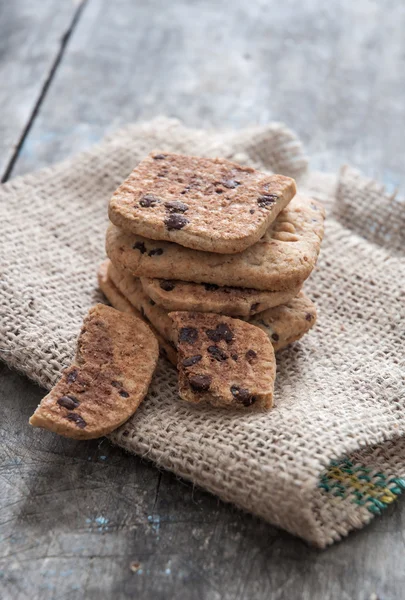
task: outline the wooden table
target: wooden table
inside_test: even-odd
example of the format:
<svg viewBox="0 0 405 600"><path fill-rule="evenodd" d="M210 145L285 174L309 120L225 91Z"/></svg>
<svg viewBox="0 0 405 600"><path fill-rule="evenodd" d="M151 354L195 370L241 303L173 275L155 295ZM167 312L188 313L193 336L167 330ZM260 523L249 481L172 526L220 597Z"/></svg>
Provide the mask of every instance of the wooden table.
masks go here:
<svg viewBox="0 0 405 600"><path fill-rule="evenodd" d="M315 168L335 171L344 160L381 179L391 188L404 184L405 116L405 3L394 0L346 0L336 3L319 0L223 0L88 0L84 2L0 0L0 174L4 180L59 160L89 146L122 124L163 114L180 117L189 125L238 127L275 120L286 121L304 140ZM403 599L405 594L404 528L405 506L397 503L365 530L322 553L307 547L303 542L225 504L148 463L111 446L106 440L78 443L47 434L35 438L26 421L44 392L2 364L0 368L1 411L0 598L15 600L93 598L152 600L377 599Z"/></svg>

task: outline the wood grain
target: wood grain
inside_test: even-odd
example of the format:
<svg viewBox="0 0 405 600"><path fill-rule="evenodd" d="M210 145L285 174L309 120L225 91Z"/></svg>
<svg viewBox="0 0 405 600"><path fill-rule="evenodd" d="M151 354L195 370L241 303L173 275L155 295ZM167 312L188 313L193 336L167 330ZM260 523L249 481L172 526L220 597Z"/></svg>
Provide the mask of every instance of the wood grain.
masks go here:
<svg viewBox="0 0 405 600"><path fill-rule="evenodd" d="M285 121L303 138L315 168L334 170L347 160L392 186L405 183L403 166L404 150L402 131L405 125L405 55L404 50L405 6L401 1L343 0L337 6L318 0L255 1L235 0L230 11L229 2L210 0L177 0L173 3L162 0L91 0L87 5L31 133L27 139L15 172L22 173L61 159L92 144L114 129L127 122L163 114L179 117L192 126L236 127L273 120Z"/></svg>
<svg viewBox="0 0 405 600"><path fill-rule="evenodd" d="M0 164L9 164L13 145L23 140L12 173L22 173L59 160L92 144L121 124L162 113L182 118L188 125L237 127L283 119L302 136L317 168L334 169L345 159L392 185L404 183L405 57L405 6L393 0L342 0L338 6L318 0L247 1L181 0L89 0L71 27L77 4L18 1L0 3L0 69L3 75L0 102ZM140 600L268 600L402 599L405 582L404 554L405 504L396 504L364 530L322 553L307 547L303 542L227 505L167 473L160 473L154 466L111 446L106 440L78 443L29 428L26 421L45 392L0 364L0 542L0 597L10 599L136 598ZM61 54L60 37L65 30L71 35Z"/></svg>
<svg viewBox="0 0 405 600"><path fill-rule="evenodd" d="M66 42L77 10L72 2L62 2L56 11L54 0L43 0L36 2L29 0L0 1L0 25L1 29L0 44L0 121L0 180L6 176L10 163L22 139L56 62L61 49Z"/></svg>

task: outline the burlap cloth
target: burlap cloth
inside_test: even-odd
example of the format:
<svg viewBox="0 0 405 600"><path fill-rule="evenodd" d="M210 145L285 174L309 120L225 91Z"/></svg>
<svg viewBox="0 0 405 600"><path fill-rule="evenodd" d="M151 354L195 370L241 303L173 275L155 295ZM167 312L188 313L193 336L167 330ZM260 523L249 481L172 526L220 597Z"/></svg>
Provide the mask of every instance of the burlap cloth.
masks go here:
<svg viewBox="0 0 405 600"><path fill-rule="evenodd" d="M233 503L322 547L364 525L397 497L405 485L405 389L404 385L405 319L405 207L400 201L386 195L383 188L346 166L338 177L307 172L307 162L300 144L292 133L279 124L231 133L188 130L177 121L162 119L127 127L92 150L45 170L10 181L0 189L1 307L0 354L2 359L48 389L71 361L83 317L90 306L102 297L97 289L96 268L103 258L108 197L141 158L152 149L181 151L203 155L219 155L296 177L315 197L325 202L328 212L326 233L318 266L305 288L318 305L319 319L315 328L300 342L278 354L278 368L274 409L268 414L224 412L218 409L187 405L176 396L176 371L162 359L147 398L132 419L110 437L113 441L128 450L141 455Z"/></svg>

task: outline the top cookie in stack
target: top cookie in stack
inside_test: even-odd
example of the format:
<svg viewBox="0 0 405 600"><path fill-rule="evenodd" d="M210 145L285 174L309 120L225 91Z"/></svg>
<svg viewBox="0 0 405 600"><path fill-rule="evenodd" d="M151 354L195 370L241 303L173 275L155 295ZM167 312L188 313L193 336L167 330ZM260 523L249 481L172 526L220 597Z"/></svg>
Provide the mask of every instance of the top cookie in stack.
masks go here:
<svg viewBox="0 0 405 600"><path fill-rule="evenodd" d="M211 159L156 152L144 159L117 190L110 201L109 216L112 222L106 235L106 250L111 263L107 268L109 290L112 286L145 316L168 343L178 343L178 331L173 326L169 311L196 311L213 315L221 328L221 315L241 318L264 330L276 350L301 337L315 323L315 307L300 290L316 263L323 234L324 212L320 204L309 198L297 194L294 179L280 175L269 175L219 158ZM227 364L226 339L220 353L217 348L210 360L223 360L225 372ZM206 390L200 390L202 400ZM252 368L251 355L248 370Z"/></svg>
<svg viewBox="0 0 405 600"><path fill-rule="evenodd" d="M198 158L173 154L155 154L150 155L137 166L126 180L117 190L110 201L109 216L113 223L126 231L156 240L170 241L192 249L224 254L241 252L259 240L267 229L296 193L295 183L293 179L279 175L268 176L248 167L244 167L223 159Z"/></svg>

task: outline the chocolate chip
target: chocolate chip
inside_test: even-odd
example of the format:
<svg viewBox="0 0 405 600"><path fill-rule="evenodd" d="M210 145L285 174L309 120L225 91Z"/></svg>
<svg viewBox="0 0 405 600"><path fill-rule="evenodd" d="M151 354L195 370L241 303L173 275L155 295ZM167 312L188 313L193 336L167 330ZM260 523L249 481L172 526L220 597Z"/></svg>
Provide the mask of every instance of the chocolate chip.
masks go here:
<svg viewBox="0 0 405 600"><path fill-rule="evenodd" d="M213 358L220 362L225 360L229 357L228 356L223 350L216 346L210 346L206 349L211 355Z"/></svg>
<svg viewBox="0 0 405 600"><path fill-rule="evenodd" d="M250 211L250 214L254 214L255 212L255 210L254 209L250 209L249 213Z"/></svg>
<svg viewBox="0 0 405 600"><path fill-rule="evenodd" d="M260 196L257 200L259 207L264 208L273 206L277 201L279 196L272 194L269 195L264 195Z"/></svg>
<svg viewBox="0 0 405 600"><path fill-rule="evenodd" d="M175 287L175 283L169 280L161 280L160 283L160 287L165 291L172 291Z"/></svg>
<svg viewBox="0 0 405 600"><path fill-rule="evenodd" d="M152 257L152 256L156 255L158 256L163 254L163 249L161 248L153 248L148 254L148 256Z"/></svg>
<svg viewBox="0 0 405 600"><path fill-rule="evenodd" d="M193 345L197 340L198 338L198 333L197 329L190 327L184 327L180 329L179 334L179 341L181 342L185 342Z"/></svg>
<svg viewBox="0 0 405 600"><path fill-rule="evenodd" d="M212 379L209 375L195 375L191 377L190 376L189 383L191 388L195 391L206 391L209 389Z"/></svg>
<svg viewBox="0 0 405 600"><path fill-rule="evenodd" d="M155 306L156 303L151 299L149 299L149 302L151 306Z"/></svg>
<svg viewBox="0 0 405 600"><path fill-rule="evenodd" d="M274 341L279 341L279 335L277 333L273 333L272 336L271 336Z"/></svg>
<svg viewBox="0 0 405 600"><path fill-rule="evenodd" d="M75 413L69 413L65 418L71 421L75 422L75 423L79 428L83 429L85 428L87 424L85 420L79 415Z"/></svg>
<svg viewBox="0 0 405 600"><path fill-rule="evenodd" d="M164 160L166 157L166 155L162 154L156 154L158 155L154 155L153 158L155 160Z"/></svg>
<svg viewBox="0 0 405 600"><path fill-rule="evenodd" d="M166 202L165 205L169 212L176 213L182 213L186 212L189 208L187 204L177 201L174 201L170 202Z"/></svg>
<svg viewBox="0 0 405 600"><path fill-rule="evenodd" d="M219 287L219 286L215 284L207 283L205 283L204 286L205 290L208 291L214 291L220 288Z"/></svg>
<svg viewBox="0 0 405 600"><path fill-rule="evenodd" d="M223 192L224 191L220 188L216 188L215 192L218 194L222 194Z"/></svg>
<svg viewBox="0 0 405 600"><path fill-rule="evenodd" d="M61 406L69 410L73 410L79 406L80 402L73 396L63 396L57 400L57 403Z"/></svg>
<svg viewBox="0 0 405 600"><path fill-rule="evenodd" d="M252 360L257 357L257 353L253 350L251 349L247 351L245 355L246 359L250 362Z"/></svg>
<svg viewBox="0 0 405 600"><path fill-rule="evenodd" d="M256 397L251 394L248 390L244 388L240 388L240 387L236 385L232 385L234 386L231 386L230 390L235 399L236 399L242 403L246 407L251 405L256 401Z"/></svg>
<svg viewBox="0 0 405 600"><path fill-rule="evenodd" d="M144 243L138 241L133 245L133 249L137 249L138 250L143 254L146 252L146 248Z"/></svg>
<svg viewBox="0 0 405 600"><path fill-rule="evenodd" d="M122 384L118 381L112 381L111 384L114 387L118 389L119 389L119 395L125 398L128 398L130 394L123 389L122 388Z"/></svg>
<svg viewBox="0 0 405 600"><path fill-rule="evenodd" d="M259 308L260 303L255 303L251 305L250 311L253 312L257 312L258 306Z"/></svg>
<svg viewBox="0 0 405 600"><path fill-rule="evenodd" d="M238 355L236 354L231 354L231 358L235 361L239 360L238 359Z"/></svg>
<svg viewBox="0 0 405 600"><path fill-rule="evenodd" d="M78 375L78 371L75 369L74 368L67 376L67 381L68 383L72 383L76 381Z"/></svg>
<svg viewBox="0 0 405 600"><path fill-rule="evenodd" d="M164 222L168 230L179 230L186 226L189 222L183 215L175 213L171 214L170 215L170 216L166 218Z"/></svg>
<svg viewBox="0 0 405 600"><path fill-rule="evenodd" d="M219 342L219 341L223 340L229 343L234 339L234 335L228 326L224 323L217 324L216 330L206 330L206 334L208 338L215 342Z"/></svg>
<svg viewBox="0 0 405 600"><path fill-rule="evenodd" d="M197 363L202 359L202 355L195 355L184 359L182 362L182 366L184 367L188 367L193 365Z"/></svg>
<svg viewBox="0 0 405 600"><path fill-rule="evenodd" d="M234 338L234 334L226 324L221 324L217 326L217 331L219 331L222 336L223 339L228 343L232 342Z"/></svg>
<svg viewBox="0 0 405 600"><path fill-rule="evenodd" d="M139 203L141 207L152 207L161 202L161 200L157 197L152 194L145 194L141 199Z"/></svg>
<svg viewBox="0 0 405 600"><path fill-rule="evenodd" d="M221 181L221 184L225 187L229 189L234 189L241 183L235 180L229 179L227 180L225 180Z"/></svg>
<svg viewBox="0 0 405 600"><path fill-rule="evenodd" d="M305 318L307 321L311 321L314 317L311 313L307 313L305 317Z"/></svg>

